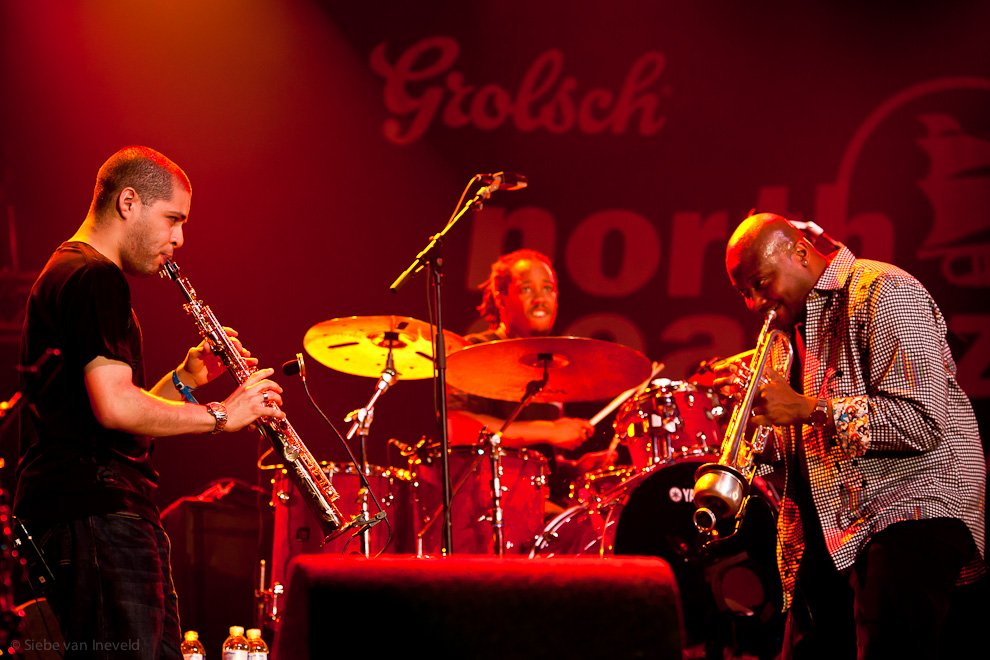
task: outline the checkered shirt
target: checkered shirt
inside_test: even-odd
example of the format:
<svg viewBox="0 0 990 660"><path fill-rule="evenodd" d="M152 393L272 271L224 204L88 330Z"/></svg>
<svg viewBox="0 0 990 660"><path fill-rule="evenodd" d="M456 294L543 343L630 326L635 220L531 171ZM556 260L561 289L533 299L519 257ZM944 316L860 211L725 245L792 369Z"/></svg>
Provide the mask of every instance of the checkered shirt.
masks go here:
<svg viewBox="0 0 990 660"><path fill-rule="evenodd" d="M823 429L801 426L811 492L828 550L838 570L849 568L874 534L897 521L950 517L962 520L970 531L981 554L965 567L960 582L970 581L986 572L984 519L986 465L976 420L969 400L955 380L956 366L946 342L946 321L925 287L907 272L889 264L856 258L846 247L830 256L831 262L806 300L805 351L801 362L804 392L831 400L837 434L827 436ZM794 480L788 477L778 519L777 558L785 593L785 609L790 606L803 546L802 526L794 498ZM783 441L776 444L778 466L797 465L794 427L779 429Z"/></svg>

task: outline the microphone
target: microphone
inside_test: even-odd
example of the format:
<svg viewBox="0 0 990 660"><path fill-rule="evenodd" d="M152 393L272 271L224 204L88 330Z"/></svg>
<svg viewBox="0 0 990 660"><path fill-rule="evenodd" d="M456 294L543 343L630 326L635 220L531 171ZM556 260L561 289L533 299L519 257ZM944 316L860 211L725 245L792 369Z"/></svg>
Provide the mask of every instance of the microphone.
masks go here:
<svg viewBox="0 0 990 660"><path fill-rule="evenodd" d="M282 366L283 375L290 376L300 375L305 382L306 376L306 372L303 354L298 352L295 359L285 362Z"/></svg>
<svg viewBox="0 0 990 660"><path fill-rule="evenodd" d="M506 172L498 172L493 174L484 174L478 175L479 180L486 185L489 193L499 190L517 190L525 188L529 185L525 176L516 173Z"/></svg>

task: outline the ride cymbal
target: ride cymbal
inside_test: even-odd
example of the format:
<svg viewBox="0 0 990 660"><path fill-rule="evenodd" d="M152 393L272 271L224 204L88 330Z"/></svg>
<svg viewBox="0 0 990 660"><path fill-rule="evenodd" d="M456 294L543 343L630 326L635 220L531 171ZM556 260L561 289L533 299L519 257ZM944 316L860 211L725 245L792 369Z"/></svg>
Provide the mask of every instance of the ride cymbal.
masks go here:
<svg viewBox="0 0 990 660"><path fill-rule="evenodd" d="M532 400L546 402L591 401L607 399L641 383L650 373L651 361L636 350L614 343L582 337L535 337L500 340L472 345L447 356L447 382L456 388L478 396L499 400L520 401L526 393L528 383L543 379L544 365L549 378L546 386Z"/></svg>

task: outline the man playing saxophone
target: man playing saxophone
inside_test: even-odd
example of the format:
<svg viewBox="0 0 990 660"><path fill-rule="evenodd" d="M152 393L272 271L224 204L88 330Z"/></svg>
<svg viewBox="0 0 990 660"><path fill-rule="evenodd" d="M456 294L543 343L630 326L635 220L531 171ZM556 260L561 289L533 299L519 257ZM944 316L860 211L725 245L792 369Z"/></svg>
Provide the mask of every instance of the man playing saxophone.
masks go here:
<svg viewBox="0 0 990 660"><path fill-rule="evenodd" d="M844 246L827 256L781 215L762 213L747 217L731 236L726 249L726 268L732 283L751 310L764 316L775 311L775 326L791 333L795 348L790 381L770 370L754 401L750 426L777 426L776 442L764 452L787 476L778 521L778 561L788 612L783 658L853 658L938 658L940 632L955 584L978 579L986 571L984 513L986 467L977 425L969 400L955 380L955 365L946 341L946 322L926 289L912 276L893 265L857 258ZM716 385L732 383L723 376Z"/></svg>
<svg viewBox="0 0 990 660"><path fill-rule="evenodd" d="M66 642L64 657L104 657L111 649L114 657L181 659L177 605L170 572L168 543L153 498L158 475L149 462L154 437L239 430L262 416L285 417L280 410L264 405L269 401L281 404L280 387L269 379L273 369L260 369L221 402L197 404L190 391L226 371L204 342L192 348L176 369L146 390L140 327L131 308L129 285L124 275L147 276L155 274L183 243L183 226L189 215L191 188L187 175L163 154L136 145L116 152L99 170L91 208L76 233L55 251L31 290L22 334L21 364L33 364L47 349L58 348L62 364L21 420L21 443L14 511L38 543L55 579L47 594ZM236 339L231 339L251 365L257 363Z"/></svg>

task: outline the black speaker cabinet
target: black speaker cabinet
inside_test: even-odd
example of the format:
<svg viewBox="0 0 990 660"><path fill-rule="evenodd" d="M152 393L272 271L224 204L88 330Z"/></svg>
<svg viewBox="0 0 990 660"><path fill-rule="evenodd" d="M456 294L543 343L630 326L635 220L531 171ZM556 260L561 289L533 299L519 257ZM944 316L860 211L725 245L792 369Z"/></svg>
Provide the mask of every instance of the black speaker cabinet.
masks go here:
<svg viewBox="0 0 990 660"><path fill-rule="evenodd" d="M411 653L437 658L665 658L681 660L683 625L677 585L669 565L663 559L642 557L529 559L464 556L425 559L412 556L395 556L367 559L358 556L300 555L294 560L281 626L275 642L275 660L302 660L331 657L411 657Z"/></svg>
<svg viewBox="0 0 990 660"><path fill-rule="evenodd" d="M235 480L224 480L216 483L200 496L180 499L162 513L163 526L171 541L171 562L173 582L178 596L180 621L183 630L198 630L210 658L218 654L230 626L255 627L257 616L254 592L258 577L259 559L266 558L270 564L273 516L268 503L268 494Z"/></svg>

